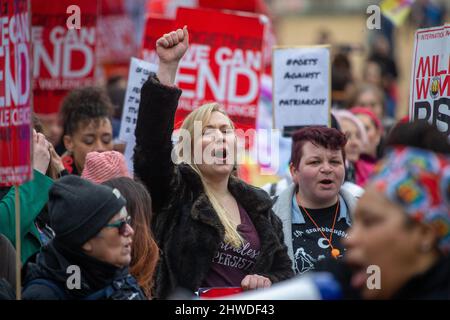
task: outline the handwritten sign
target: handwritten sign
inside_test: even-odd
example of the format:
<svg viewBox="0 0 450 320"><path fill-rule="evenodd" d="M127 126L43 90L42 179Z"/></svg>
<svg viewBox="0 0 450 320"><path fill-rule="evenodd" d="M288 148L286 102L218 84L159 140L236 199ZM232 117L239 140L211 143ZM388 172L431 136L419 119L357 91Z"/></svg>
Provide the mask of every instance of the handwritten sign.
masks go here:
<svg viewBox="0 0 450 320"><path fill-rule="evenodd" d="M304 126L317 125L328 126L329 122L330 102L330 50L329 46L316 46L314 47L293 47L289 48L275 47L273 53L273 91L274 113L274 126L282 131L284 135L289 135L295 130Z"/></svg>
<svg viewBox="0 0 450 320"><path fill-rule="evenodd" d="M158 68L157 65L149 63L145 61L136 58L132 58L131 60L129 73L128 84L125 98L119 135L119 140L120 140L126 143L125 154L124 154L127 161L129 172L134 172L132 158L135 145L135 135L134 135L139 108L141 88L152 72L156 73Z"/></svg>

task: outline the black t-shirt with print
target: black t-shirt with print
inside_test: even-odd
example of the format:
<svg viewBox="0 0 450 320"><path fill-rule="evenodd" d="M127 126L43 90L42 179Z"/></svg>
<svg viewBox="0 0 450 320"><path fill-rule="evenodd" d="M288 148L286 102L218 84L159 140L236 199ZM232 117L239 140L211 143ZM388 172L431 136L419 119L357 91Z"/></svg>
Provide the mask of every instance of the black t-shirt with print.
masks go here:
<svg viewBox="0 0 450 320"><path fill-rule="evenodd" d="M302 274L315 268L315 264L319 261L325 258L332 257L328 239L330 238L331 231L333 224L338 203L330 207L319 209L310 209L306 208L307 211L314 220L318 226L322 229L322 233L318 229L301 207L300 210L306 223L302 224L292 224L292 232L294 259L294 267L296 274ZM332 239L332 243L333 247L340 250L340 254L339 258L343 256L344 248L340 241L347 236L347 232L348 226L345 219L339 219L339 212L337 212L336 221ZM321 234L324 234L326 238Z"/></svg>

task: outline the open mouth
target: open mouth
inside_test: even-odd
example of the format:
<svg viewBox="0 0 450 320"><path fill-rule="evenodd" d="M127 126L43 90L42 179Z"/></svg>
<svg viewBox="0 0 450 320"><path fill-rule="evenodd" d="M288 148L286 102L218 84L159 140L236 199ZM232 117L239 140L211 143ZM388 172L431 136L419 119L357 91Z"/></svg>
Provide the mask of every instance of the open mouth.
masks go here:
<svg viewBox="0 0 450 320"><path fill-rule="evenodd" d="M367 279L368 277L367 268L365 265L348 261L348 263L351 269L352 269L351 286L356 289L361 289L365 286L366 286Z"/></svg>
<svg viewBox="0 0 450 320"><path fill-rule="evenodd" d="M319 183L325 185L330 185L334 182L332 180L328 179L322 179L324 180L320 180Z"/></svg>
<svg viewBox="0 0 450 320"><path fill-rule="evenodd" d="M226 161L228 152L227 151L225 148L220 148L222 149L215 149L213 155L215 159L219 160L219 162L224 163Z"/></svg>

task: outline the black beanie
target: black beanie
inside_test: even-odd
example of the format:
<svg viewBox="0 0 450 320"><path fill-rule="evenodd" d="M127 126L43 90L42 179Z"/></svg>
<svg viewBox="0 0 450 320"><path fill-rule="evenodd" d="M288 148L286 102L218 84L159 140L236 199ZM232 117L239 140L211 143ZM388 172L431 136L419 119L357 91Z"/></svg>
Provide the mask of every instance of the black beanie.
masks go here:
<svg viewBox="0 0 450 320"><path fill-rule="evenodd" d="M113 189L104 185L97 185L79 177L74 175L68 175L56 181L50 189L48 206L50 219L50 227L55 231L55 237L54 241L69 247L80 247L90 239L97 235L101 230L110 220L115 215L126 205L126 202L117 189Z"/></svg>

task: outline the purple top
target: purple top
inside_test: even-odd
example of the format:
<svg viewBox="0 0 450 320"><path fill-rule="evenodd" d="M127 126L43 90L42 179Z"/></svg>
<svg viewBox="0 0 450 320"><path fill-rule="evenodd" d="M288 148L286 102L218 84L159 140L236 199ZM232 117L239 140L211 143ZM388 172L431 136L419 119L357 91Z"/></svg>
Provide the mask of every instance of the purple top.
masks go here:
<svg viewBox="0 0 450 320"><path fill-rule="evenodd" d="M234 248L233 246L222 241L214 257L209 271L206 278L203 282L201 287L240 287L244 277L250 273L260 253L260 241L259 236L250 218L244 208L239 205L239 211L241 220L241 224L236 227L238 231L244 240L244 244L239 248Z"/></svg>

